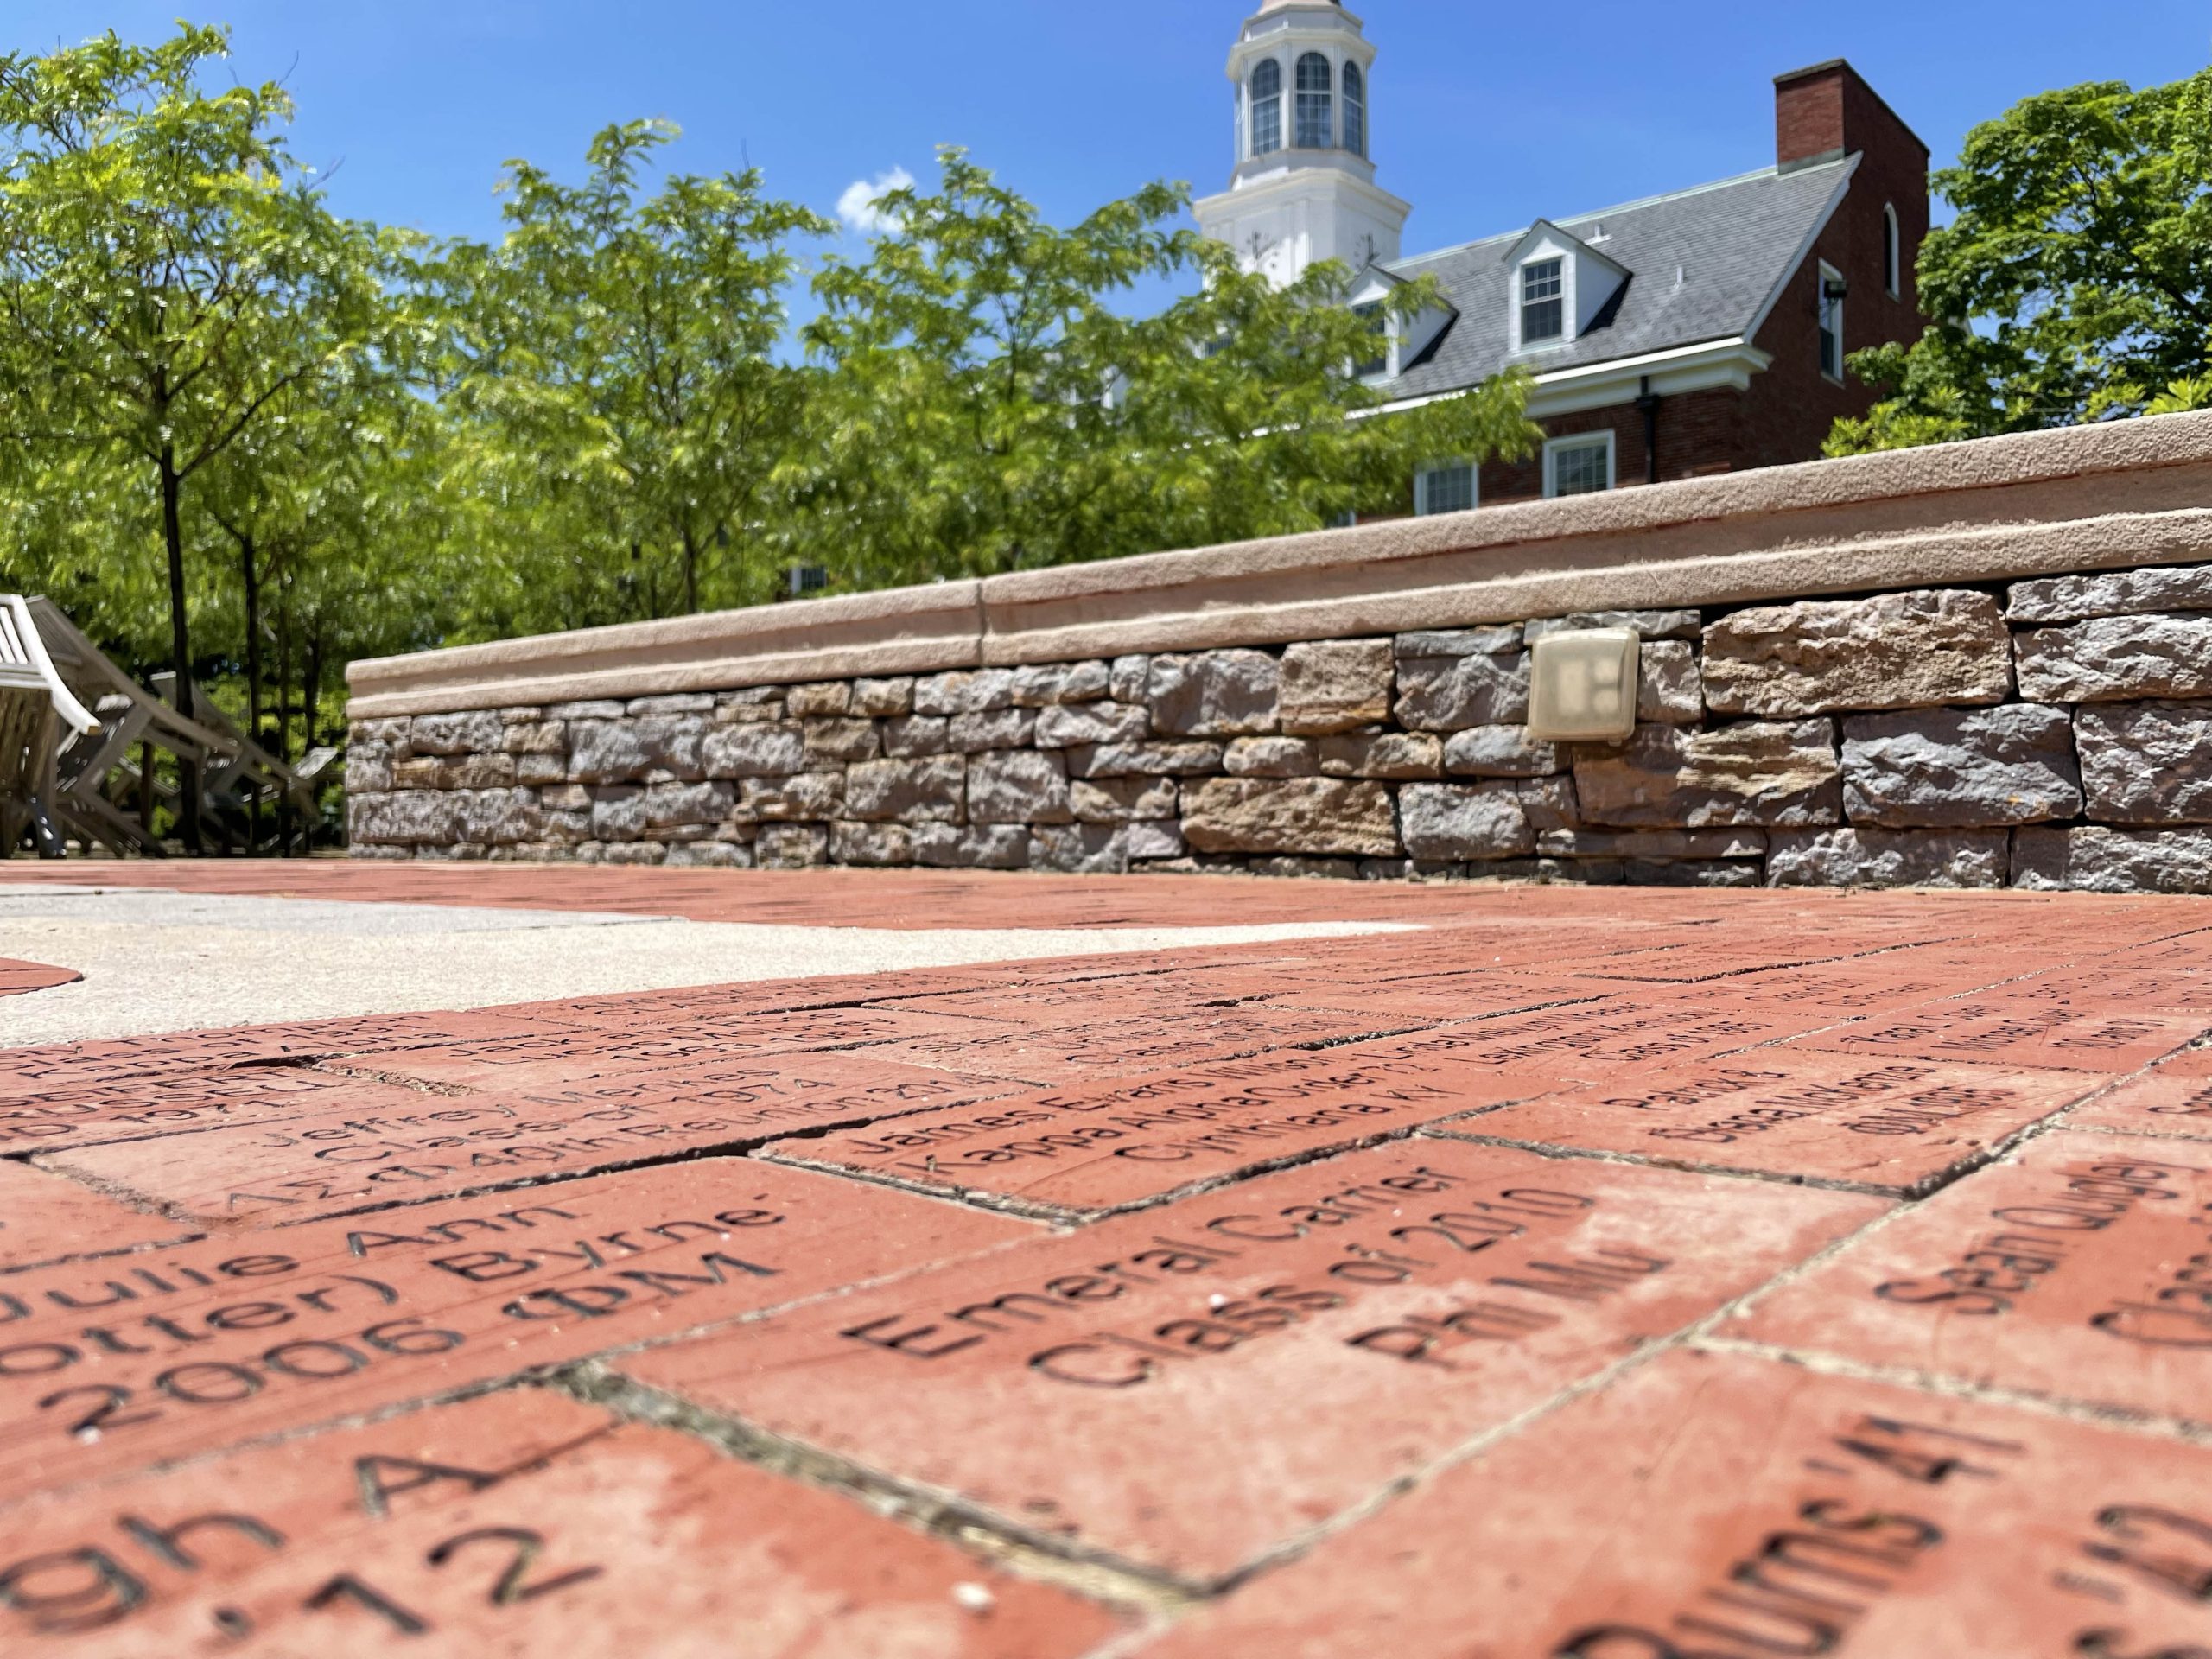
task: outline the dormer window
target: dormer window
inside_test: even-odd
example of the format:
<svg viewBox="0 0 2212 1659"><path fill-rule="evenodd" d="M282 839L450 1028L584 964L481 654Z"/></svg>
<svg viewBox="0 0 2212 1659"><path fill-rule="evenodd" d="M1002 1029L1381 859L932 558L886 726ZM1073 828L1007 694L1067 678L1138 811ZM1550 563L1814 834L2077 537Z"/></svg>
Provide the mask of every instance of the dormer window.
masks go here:
<svg viewBox="0 0 2212 1659"><path fill-rule="evenodd" d="M1270 58L1255 65L1250 78L1250 155L1255 158L1274 153L1282 149L1281 107L1282 100L1282 74L1280 64Z"/></svg>
<svg viewBox="0 0 2212 1659"><path fill-rule="evenodd" d="M1356 156L1365 157L1367 147L1366 127L1366 92L1363 71L1357 63L1347 61L1343 72L1344 124L1343 147Z"/></svg>
<svg viewBox="0 0 2212 1659"><path fill-rule="evenodd" d="M1330 149L1334 145L1332 82L1333 73L1330 60L1320 53L1308 53L1299 59L1296 67L1295 144L1300 149Z"/></svg>
<svg viewBox="0 0 2212 1659"><path fill-rule="evenodd" d="M1521 343L1524 347L1563 340L1565 334L1564 262L1560 257L1529 262L1521 270Z"/></svg>
<svg viewBox="0 0 2212 1659"><path fill-rule="evenodd" d="M1389 321L1382 303L1377 300L1351 306L1352 311L1364 321L1370 334L1375 337L1374 354L1356 364L1353 373L1361 379L1386 373L1389 368Z"/></svg>

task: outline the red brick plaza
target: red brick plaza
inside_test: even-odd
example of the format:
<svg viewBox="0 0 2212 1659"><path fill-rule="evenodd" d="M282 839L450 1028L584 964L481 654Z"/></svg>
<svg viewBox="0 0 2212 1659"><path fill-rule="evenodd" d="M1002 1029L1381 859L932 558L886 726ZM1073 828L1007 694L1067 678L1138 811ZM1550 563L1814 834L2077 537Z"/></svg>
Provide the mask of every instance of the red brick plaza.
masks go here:
<svg viewBox="0 0 2212 1659"><path fill-rule="evenodd" d="M838 927L1179 926L1325 920L1419 924L1424 931L777 982L8 1049L0 1077L0 1655L417 1655L874 1659L1372 1656L1372 1659L2202 1658L2212 1634L2212 906L2163 898L1414 887L1233 880L245 864L70 867L50 879L316 899L532 906ZM11 961L0 979L25 1005L85 990Z"/></svg>

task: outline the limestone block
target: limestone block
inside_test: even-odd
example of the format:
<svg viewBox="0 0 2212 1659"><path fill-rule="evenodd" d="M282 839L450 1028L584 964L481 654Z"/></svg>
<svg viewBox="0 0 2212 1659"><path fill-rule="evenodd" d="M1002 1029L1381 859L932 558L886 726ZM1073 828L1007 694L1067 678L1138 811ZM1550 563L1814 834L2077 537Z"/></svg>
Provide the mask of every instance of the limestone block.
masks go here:
<svg viewBox="0 0 2212 1659"><path fill-rule="evenodd" d="M747 845L715 841L671 846L664 862L670 868L750 868L753 862L753 849Z"/></svg>
<svg viewBox="0 0 2212 1659"><path fill-rule="evenodd" d="M779 697L754 699L741 697L734 701L728 693L717 700L712 719L713 724L719 726L782 721L785 717L785 705ZM780 690L776 687L761 690Z"/></svg>
<svg viewBox="0 0 2212 1659"><path fill-rule="evenodd" d="M1575 829L1580 823L1579 805L1573 780L1565 775L1523 780L1516 785L1522 807L1533 828L1540 832Z"/></svg>
<svg viewBox="0 0 2212 1659"><path fill-rule="evenodd" d="M1319 744L1320 772L1326 776L1372 778L1397 780L1440 778L1443 771L1443 741L1428 734L1375 733L1333 736L1323 739Z"/></svg>
<svg viewBox="0 0 2212 1659"><path fill-rule="evenodd" d="M1109 823L1173 819L1179 810L1179 788L1173 779L1132 777L1074 782L1071 786L1071 805L1075 820L1085 823Z"/></svg>
<svg viewBox="0 0 2212 1659"><path fill-rule="evenodd" d="M1965 590L1928 590L1858 600L1750 607L1706 628L1703 668L1705 702L1715 714L1796 716L1846 709L1872 710L2001 702L2012 689L2010 638L1992 596Z"/></svg>
<svg viewBox="0 0 2212 1659"><path fill-rule="evenodd" d="M545 754L565 755L568 749L567 722L554 721L509 721L504 725L502 741L499 747L513 754Z"/></svg>
<svg viewBox="0 0 2212 1659"><path fill-rule="evenodd" d="M613 866L658 866L665 862L669 849L664 842L642 841L634 842L607 843L601 848L598 862Z"/></svg>
<svg viewBox="0 0 2212 1659"><path fill-rule="evenodd" d="M1683 861L1652 861L1630 860L1624 863L1624 878L1628 885L1680 887L1753 888L1762 885L1758 866L1747 862Z"/></svg>
<svg viewBox="0 0 2212 1659"><path fill-rule="evenodd" d="M893 758L910 758L945 753L949 744L950 719L940 716L911 716L884 721L880 734L884 754Z"/></svg>
<svg viewBox="0 0 2212 1659"><path fill-rule="evenodd" d="M620 720L627 711L626 702L612 700L583 700L550 705L545 711L546 718L563 721L590 720L594 721Z"/></svg>
<svg viewBox="0 0 2212 1659"><path fill-rule="evenodd" d="M652 716L706 714L713 709L715 700L712 693L681 693L649 696L626 700L625 712L631 716Z"/></svg>
<svg viewBox="0 0 2212 1659"><path fill-rule="evenodd" d="M348 795L386 792L395 785L395 760L390 745L365 742L355 738L349 745L346 759L346 785Z"/></svg>
<svg viewBox="0 0 2212 1659"><path fill-rule="evenodd" d="M572 848L592 839L591 816L588 807L582 810L545 810L543 815L540 833L545 842L564 848Z"/></svg>
<svg viewBox="0 0 2212 1659"><path fill-rule="evenodd" d="M806 736L800 727L782 722L719 727L708 734L702 744L703 771L709 779L734 779L785 776L806 770Z"/></svg>
<svg viewBox="0 0 2212 1659"><path fill-rule="evenodd" d="M1065 823L1074 818L1065 763L1059 755L1025 750L976 754L967 764L968 821L976 824Z"/></svg>
<svg viewBox="0 0 2212 1659"><path fill-rule="evenodd" d="M1273 656L1254 650L1227 650L1190 655L1163 656L1153 658L1146 696L1154 731L1165 735L1187 737L1224 737L1273 733L1279 728L1280 664Z"/></svg>
<svg viewBox="0 0 2212 1659"><path fill-rule="evenodd" d="M793 717L817 717L844 716L851 710L852 685L844 680L795 685L785 688L785 702L788 712Z"/></svg>
<svg viewBox="0 0 2212 1659"><path fill-rule="evenodd" d="M2212 829L2198 828L2158 830L2125 830L2093 825L2059 829L2023 829L2014 832L2012 884L2017 887L2048 889L2063 888L2106 893L2145 892L2212 893Z"/></svg>
<svg viewBox="0 0 2212 1659"><path fill-rule="evenodd" d="M1564 617L1532 620L1523 624L1522 633L1530 645L1545 637L1556 632L1618 628L1634 629L1646 645L1662 639L1696 640L1702 631L1700 612L1679 609L1661 611L1610 611L1578 613Z"/></svg>
<svg viewBox="0 0 2212 1659"><path fill-rule="evenodd" d="M1470 653L1449 656L1399 657L1395 714L1399 725L1415 730L1449 733L1478 726L1524 723L1529 709L1529 658L1524 651L1508 654Z"/></svg>
<svg viewBox="0 0 2212 1659"><path fill-rule="evenodd" d="M1521 625L1406 632L1394 637L1394 654L1398 659L1478 656L1506 656L1518 653L1524 645L1524 632Z"/></svg>
<svg viewBox="0 0 2212 1659"><path fill-rule="evenodd" d="M1014 671L1012 695L1015 707L1034 709L1097 701L1109 696L1111 676L1110 665L1102 659L1073 663L1026 665Z"/></svg>
<svg viewBox="0 0 2212 1659"><path fill-rule="evenodd" d="M1839 823L1841 817L1841 779L1832 724L1825 720L1792 722L1744 722L1703 731L1660 725L1640 726L1628 744L1618 749L1584 747L1574 760L1573 777L1583 820L1592 824L1624 828L1700 828L1733 825L1807 826Z"/></svg>
<svg viewBox="0 0 2212 1659"><path fill-rule="evenodd" d="M514 756L503 753L473 754L448 762L446 787L459 789L501 789L513 787L517 781L517 768Z"/></svg>
<svg viewBox="0 0 2212 1659"><path fill-rule="evenodd" d="M454 796L443 792L400 791L350 797L347 803L349 839L355 843L391 843L414 846L451 843L458 837L458 809Z"/></svg>
<svg viewBox="0 0 2212 1659"><path fill-rule="evenodd" d="M2212 566L2198 565L2147 569L2037 579L2014 583L2007 592L2006 616L2014 624L2047 624L2097 617L2166 612L2212 611Z"/></svg>
<svg viewBox="0 0 2212 1659"><path fill-rule="evenodd" d="M588 812L592 798L591 790L582 785L563 783L540 788L539 797L543 805L550 810L571 810Z"/></svg>
<svg viewBox="0 0 2212 1659"><path fill-rule="evenodd" d="M416 757L397 761L393 767L394 787L401 791L445 791L452 788L452 763L433 757Z"/></svg>
<svg viewBox="0 0 2212 1659"><path fill-rule="evenodd" d="M2010 834L2002 829L1895 830L1858 826L1813 830L1773 831L1767 864L1769 887L1827 887L1986 888L2003 887L2008 880Z"/></svg>
<svg viewBox="0 0 2212 1659"><path fill-rule="evenodd" d="M1251 852L1389 856L1402 850L1389 795L1379 784L1320 779L1272 779L1225 778L1211 779L1185 791L1183 826L1187 841L1201 852Z"/></svg>
<svg viewBox="0 0 2212 1659"><path fill-rule="evenodd" d="M962 815L966 770L964 756L949 755L911 760L890 760L860 763L849 768L845 775L845 814L849 820L862 822L958 822Z"/></svg>
<svg viewBox="0 0 2212 1659"><path fill-rule="evenodd" d="M1040 826L1032 831L1029 855L1031 868L1046 871L1082 874L1120 874L1128 871L1129 861L1128 827L1092 824L1072 824L1062 826Z"/></svg>
<svg viewBox="0 0 2212 1659"><path fill-rule="evenodd" d="M841 822L830 825L830 858L833 863L885 867L906 865L912 862L911 832L901 824Z"/></svg>
<svg viewBox="0 0 2212 1659"><path fill-rule="evenodd" d="M1219 743L1192 741L1181 742L1118 743L1077 747L1066 752L1071 776L1089 779L1146 775L1185 777L1220 772L1224 751Z"/></svg>
<svg viewBox="0 0 2212 1659"><path fill-rule="evenodd" d="M515 782L525 785L543 785L565 784L568 778L568 763L564 753L525 753L514 756Z"/></svg>
<svg viewBox="0 0 2212 1659"><path fill-rule="evenodd" d="M1082 704L1046 707L1036 715L1033 740L1039 748L1059 749L1085 745L1136 743L1145 741L1150 731L1148 714L1144 706L1094 700Z"/></svg>
<svg viewBox="0 0 2212 1659"><path fill-rule="evenodd" d="M1294 644L1286 648L1280 664L1281 724L1284 733L1326 736L1380 723L1389 719L1395 676L1395 659L1391 640L1376 639Z"/></svg>
<svg viewBox="0 0 2212 1659"><path fill-rule="evenodd" d="M1030 831L1020 826L1003 824L963 826L944 823L914 825L910 831L913 862L925 868L1016 869L1029 868L1031 854Z"/></svg>
<svg viewBox="0 0 2212 1659"><path fill-rule="evenodd" d="M1179 823L1172 820L1135 821L1125 826L1127 855L1133 861L1152 861L1179 859L1189 850Z"/></svg>
<svg viewBox="0 0 2212 1659"><path fill-rule="evenodd" d="M901 716L912 712L915 683L912 676L880 678L861 678L852 683L849 713L862 716Z"/></svg>
<svg viewBox="0 0 2212 1659"><path fill-rule="evenodd" d="M1710 861L1733 858L1760 858L1769 851L1769 832L1758 829L1619 831L1562 829L1544 831L1538 838L1537 850L1542 856L1554 857Z"/></svg>
<svg viewBox="0 0 2212 1659"><path fill-rule="evenodd" d="M834 766L876 758L880 749L875 722L867 719L841 718L811 718L801 721L806 768L813 770L826 769Z"/></svg>
<svg viewBox="0 0 2212 1659"><path fill-rule="evenodd" d="M543 833L543 814L536 791L524 788L491 788L456 791L457 826L463 841L488 845L512 844L535 840Z"/></svg>
<svg viewBox="0 0 2212 1659"><path fill-rule="evenodd" d="M1007 669L984 669L943 673L918 678L914 690L914 710L918 715L947 716L962 714L983 713L1012 707L1013 673Z"/></svg>
<svg viewBox="0 0 2212 1659"><path fill-rule="evenodd" d="M703 740L710 729L707 718L698 715L664 715L610 721L577 721L570 727L570 776L584 783L615 783L641 778L648 770L661 770L674 777L691 779L703 775Z"/></svg>
<svg viewBox="0 0 2212 1659"><path fill-rule="evenodd" d="M1003 710L951 716L948 722L946 742L950 751L966 753L1030 747L1038 717L1034 711L1010 708Z"/></svg>
<svg viewBox="0 0 2212 1659"><path fill-rule="evenodd" d="M412 723L411 718L403 716L390 718L353 721L349 727L349 743L370 742L391 746L396 751L405 751Z"/></svg>
<svg viewBox="0 0 2212 1659"><path fill-rule="evenodd" d="M1846 811L1852 823L1893 828L1960 828L2006 825L2077 816L2083 798L2070 723L2064 710L2024 702L1979 710L1937 709L1852 718L1844 722L1843 764Z"/></svg>
<svg viewBox="0 0 2212 1659"><path fill-rule="evenodd" d="M845 775L842 772L800 773L785 778L747 779L741 781L735 814L740 820L763 823L827 820L839 816L843 806Z"/></svg>
<svg viewBox="0 0 2212 1659"><path fill-rule="evenodd" d="M504 725L497 714L490 710L417 715L413 721L408 742L416 754L452 756L499 750L504 744Z"/></svg>
<svg viewBox="0 0 2212 1659"><path fill-rule="evenodd" d="M1399 806L1405 851L1416 859L1443 861L1484 860L1527 855L1536 850L1536 833L1529 820L1518 786L1510 780L1475 785L1414 784L1401 791Z"/></svg>
<svg viewBox="0 0 2212 1659"><path fill-rule="evenodd" d="M1292 737L1260 737L1237 739L1228 745L1224 756L1224 767L1232 776L1282 778L1316 776L1319 772L1319 749L1312 740Z"/></svg>
<svg viewBox="0 0 2212 1659"><path fill-rule="evenodd" d="M607 842L641 839L648 828L645 790L637 785L603 785L592 788L592 825L594 839Z"/></svg>
<svg viewBox="0 0 2212 1659"><path fill-rule="evenodd" d="M1705 715L1702 677L1694 645L1680 640L1645 641L1641 649L1641 677L1638 689L1637 720L1669 723L1697 723Z"/></svg>
<svg viewBox="0 0 2212 1659"><path fill-rule="evenodd" d="M1142 704L1146 700L1150 672L1150 658L1143 655L1122 655L1113 659L1109 670L1109 695L1115 702Z"/></svg>
<svg viewBox="0 0 2212 1659"><path fill-rule="evenodd" d="M729 817L735 807L736 785L729 782L677 782L652 785L645 791L645 812L647 825L654 830L681 825L715 825Z"/></svg>
<svg viewBox="0 0 2212 1659"><path fill-rule="evenodd" d="M1560 772L1567 764L1561 748L1531 737L1524 725L1486 725L1471 727L1451 734L1443 746L1443 762L1446 772L1454 775L1492 777L1531 777Z"/></svg>
<svg viewBox="0 0 2212 1659"><path fill-rule="evenodd" d="M2120 823L2166 824L2212 823L2212 701L2085 705L2076 714L2075 725L2089 818Z"/></svg>
<svg viewBox="0 0 2212 1659"><path fill-rule="evenodd" d="M828 862L829 833L826 825L809 824L783 824L764 827L753 845L756 867L763 868L779 869L803 868Z"/></svg>
<svg viewBox="0 0 2212 1659"><path fill-rule="evenodd" d="M2021 695L2039 701L2075 702L2212 697L2212 614L2163 614L2095 618L2068 626L2037 629L2016 636Z"/></svg>

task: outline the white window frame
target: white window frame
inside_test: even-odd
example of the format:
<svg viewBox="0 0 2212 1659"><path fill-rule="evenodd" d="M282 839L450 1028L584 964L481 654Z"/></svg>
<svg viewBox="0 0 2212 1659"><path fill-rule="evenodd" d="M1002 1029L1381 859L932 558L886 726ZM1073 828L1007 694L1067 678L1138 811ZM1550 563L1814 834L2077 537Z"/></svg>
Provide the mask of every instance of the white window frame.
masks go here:
<svg viewBox="0 0 2212 1659"><path fill-rule="evenodd" d="M1545 442L1543 456L1543 481L1545 499L1560 499L1557 457L1563 449L1603 446L1605 460L1605 480L1604 489L1608 492L1617 488L1617 435L1609 429L1551 438Z"/></svg>
<svg viewBox="0 0 2212 1659"><path fill-rule="evenodd" d="M1819 365L1822 378L1837 385L1845 385L1844 373L1847 355L1845 299L1829 300L1827 291L1830 280L1843 281L1842 273L1824 261L1819 263L1816 289L1816 351L1819 337L1833 332L1835 341L1835 371L1830 373L1823 351ZM1833 307L1834 327L1832 332L1827 325L1831 303Z"/></svg>
<svg viewBox="0 0 2212 1659"><path fill-rule="evenodd" d="M1894 204L1885 204L1884 208L1885 234L1885 277L1886 291L1891 299L1902 299L1902 241L1900 223Z"/></svg>
<svg viewBox="0 0 2212 1659"><path fill-rule="evenodd" d="M1513 348L1516 353L1552 351L1572 345L1575 338L1575 260L1563 251L1534 254L1515 268L1510 297ZM1560 264L1561 333L1531 342L1525 338L1524 327L1527 302L1525 299L1527 275L1531 266L1554 262Z"/></svg>
<svg viewBox="0 0 2212 1659"><path fill-rule="evenodd" d="M1416 517L1433 516L1443 512L1469 511L1480 505L1480 474L1478 464L1471 460L1445 460L1426 463L1416 471L1414 477L1414 512ZM1429 480L1432 474L1448 470L1462 470L1468 475L1469 499L1465 509L1455 506L1448 508L1432 507L1429 502Z"/></svg>

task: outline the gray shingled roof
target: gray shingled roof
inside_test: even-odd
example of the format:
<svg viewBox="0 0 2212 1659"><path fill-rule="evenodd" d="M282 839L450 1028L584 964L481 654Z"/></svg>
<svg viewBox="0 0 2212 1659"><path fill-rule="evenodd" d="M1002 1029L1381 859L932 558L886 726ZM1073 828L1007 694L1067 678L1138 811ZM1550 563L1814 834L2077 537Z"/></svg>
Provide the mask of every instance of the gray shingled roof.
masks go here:
<svg viewBox="0 0 2212 1659"><path fill-rule="evenodd" d="M1747 332L1775 289L1789 275L1851 163L1847 159L1787 172L1770 170L1554 223L1573 236L1589 240L1602 223L1605 238L1597 249L1631 273L1626 295L1604 323L1567 347L1522 358L1537 374L1741 335ZM1433 274L1458 315L1422 360L1381 387L1392 397L1431 394L1476 384L1508 366L1511 270L1503 261L1526 231L1516 231L1462 246L1392 262L1385 270L1407 278Z"/></svg>

